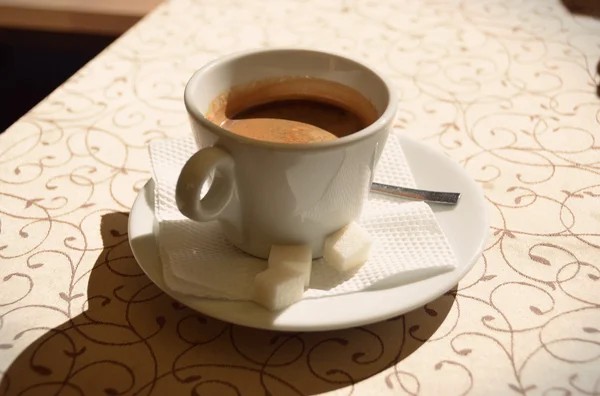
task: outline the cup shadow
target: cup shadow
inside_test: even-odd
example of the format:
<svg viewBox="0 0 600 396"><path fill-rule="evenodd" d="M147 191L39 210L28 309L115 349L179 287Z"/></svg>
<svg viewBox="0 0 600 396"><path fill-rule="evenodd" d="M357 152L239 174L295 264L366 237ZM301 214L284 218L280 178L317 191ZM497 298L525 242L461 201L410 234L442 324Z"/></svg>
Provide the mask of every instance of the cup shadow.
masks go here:
<svg viewBox="0 0 600 396"><path fill-rule="evenodd" d="M137 264L130 249L126 233L128 213L110 213L101 218L101 232L104 247L90 273L87 295L69 301L71 313L83 305L81 312L57 327L44 329L45 334L29 343L3 374L0 389L1 395L86 395L90 394L119 395L227 395L231 394L312 395L350 386L375 375L416 353L425 342L433 342L458 319L454 290L421 308L402 316L363 327L329 332L305 333L287 333L259 330L233 325L204 316L173 300L150 281Z"/></svg>

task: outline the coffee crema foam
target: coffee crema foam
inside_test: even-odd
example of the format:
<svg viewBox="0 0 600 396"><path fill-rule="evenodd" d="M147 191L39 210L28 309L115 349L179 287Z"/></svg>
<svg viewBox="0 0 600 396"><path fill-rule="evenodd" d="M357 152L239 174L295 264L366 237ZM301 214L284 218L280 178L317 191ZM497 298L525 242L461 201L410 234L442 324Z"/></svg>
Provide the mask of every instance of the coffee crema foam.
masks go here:
<svg viewBox="0 0 600 396"><path fill-rule="evenodd" d="M312 143L333 140L358 132L376 121L379 115L373 104L357 91L340 83L316 78L302 77L286 77L277 79L264 80L240 87L236 87L214 99L210 105L206 117L210 121L238 135L259 140L280 143Z"/></svg>

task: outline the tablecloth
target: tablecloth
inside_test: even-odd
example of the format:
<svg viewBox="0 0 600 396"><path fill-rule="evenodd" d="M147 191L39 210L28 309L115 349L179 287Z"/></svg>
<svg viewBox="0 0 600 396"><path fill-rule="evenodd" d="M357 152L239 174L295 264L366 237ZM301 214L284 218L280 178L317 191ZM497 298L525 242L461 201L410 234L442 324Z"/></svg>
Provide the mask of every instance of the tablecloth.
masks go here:
<svg viewBox="0 0 600 396"><path fill-rule="evenodd" d="M420 1L328 0L173 0L160 6L0 136L0 362L2 395L296 395L313 394L358 395L600 395L600 110L598 64L600 57L600 21L593 18L599 2L590 1L587 9L553 0L434 0ZM149 178L146 146L149 141L190 134L182 97L185 83L197 68L217 57L243 48L290 46L334 50L374 64L394 82L401 102L394 129L418 139L454 158L484 189L491 218L491 235L483 256L455 289L414 312L379 323L346 330L302 334L269 332L236 326L206 317L175 302L150 282L134 260L127 239L128 212L138 191Z"/></svg>

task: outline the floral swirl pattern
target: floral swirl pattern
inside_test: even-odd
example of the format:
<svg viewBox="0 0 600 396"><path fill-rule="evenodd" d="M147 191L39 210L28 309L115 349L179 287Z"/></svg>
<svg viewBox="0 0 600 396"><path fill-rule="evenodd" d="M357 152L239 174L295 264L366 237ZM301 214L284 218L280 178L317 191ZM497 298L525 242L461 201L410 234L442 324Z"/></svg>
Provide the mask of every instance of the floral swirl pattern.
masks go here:
<svg viewBox="0 0 600 396"><path fill-rule="evenodd" d="M0 136L0 395L298 395L328 393L339 395L600 395L600 110L598 64L600 57L600 21L581 15L571 15L559 0L316 1L174 0L164 3ZM395 129L421 139L459 162L484 188L492 218L491 238L482 258L456 288L426 306L392 320L343 331L303 334L265 332L230 325L198 314L170 299L149 281L133 259L127 240L127 213L138 191L149 178L146 150L148 141L189 134L181 93L194 70L218 56L241 49L271 46L301 46L342 52L375 65L393 81L401 99Z"/></svg>

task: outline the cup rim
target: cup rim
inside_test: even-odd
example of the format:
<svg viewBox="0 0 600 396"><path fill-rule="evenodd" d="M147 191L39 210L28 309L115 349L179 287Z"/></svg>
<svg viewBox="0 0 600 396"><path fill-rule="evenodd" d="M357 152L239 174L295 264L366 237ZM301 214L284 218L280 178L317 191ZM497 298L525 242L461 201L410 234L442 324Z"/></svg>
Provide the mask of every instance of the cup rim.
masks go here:
<svg viewBox="0 0 600 396"><path fill-rule="evenodd" d="M239 51L220 57L206 64L195 72L186 84L184 92L184 103L189 115L206 128L219 137L225 137L243 144L264 148L290 151L313 151L337 148L355 143L369 137L382 129L394 119L397 109L397 95L388 79L374 67L344 55L335 52L301 48L295 48L279 47L281 48L254 49ZM388 102L383 112L376 121L359 131L339 139L321 142L305 143L282 143L265 141L246 137L236 134L217 125L208 120L200 109L193 102L193 95L204 74L222 64L251 55L269 52L307 52L315 54L330 55L359 65L372 73L381 80L388 93Z"/></svg>

